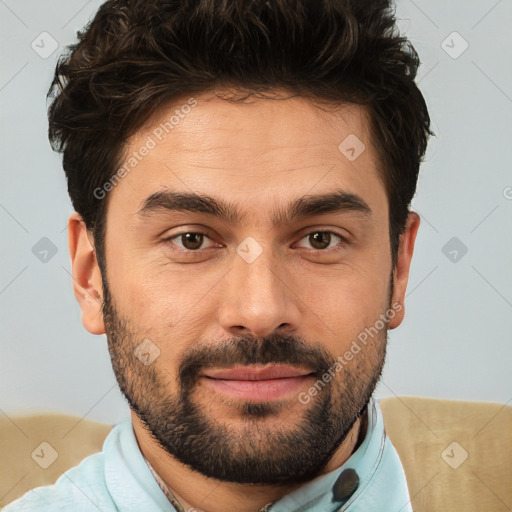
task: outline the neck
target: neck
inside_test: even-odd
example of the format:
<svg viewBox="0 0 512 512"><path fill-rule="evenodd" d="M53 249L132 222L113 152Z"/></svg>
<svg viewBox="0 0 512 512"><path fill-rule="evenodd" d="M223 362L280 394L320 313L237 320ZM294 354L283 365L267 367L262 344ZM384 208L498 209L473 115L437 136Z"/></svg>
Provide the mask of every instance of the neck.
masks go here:
<svg viewBox="0 0 512 512"><path fill-rule="evenodd" d="M274 502L304 485L303 483L280 486L241 484L220 481L205 476L189 468L174 458L159 445L132 410L131 414L133 427L137 441L143 455L163 482L186 510L197 510L197 512L225 512L225 510L235 510L243 512L258 512L267 504ZM360 444L364 437L366 428L362 421L367 415L363 415L354 424L350 432L319 475L325 474L338 468L347 460Z"/></svg>

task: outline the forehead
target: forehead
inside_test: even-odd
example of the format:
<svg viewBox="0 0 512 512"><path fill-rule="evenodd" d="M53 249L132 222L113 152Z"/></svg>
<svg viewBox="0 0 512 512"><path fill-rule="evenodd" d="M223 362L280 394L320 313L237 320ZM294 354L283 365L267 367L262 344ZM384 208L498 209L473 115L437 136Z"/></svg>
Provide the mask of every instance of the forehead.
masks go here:
<svg viewBox="0 0 512 512"><path fill-rule="evenodd" d="M349 103L331 104L318 104L307 98L288 95L284 92L276 92L274 97L251 97L237 101L225 93L220 97L213 91L194 96L181 96L157 110L130 140L131 147L143 143L146 137L152 137L161 150L165 150L166 146L172 151L191 152L198 155L221 156L222 150L242 149L254 156L258 151L271 159L273 151L301 149L309 151L316 146L322 152L331 148L337 149L344 136L350 134L357 135L360 140L371 143L369 129L369 117L364 107ZM196 137L201 137L200 146ZM239 158L246 157L244 152Z"/></svg>
<svg viewBox="0 0 512 512"><path fill-rule="evenodd" d="M336 189L368 198L367 203L385 200L385 194L370 134L368 114L361 106L344 104L336 110L321 108L307 98L283 96L279 99L252 98L243 102L232 102L217 97L210 92L194 96L183 96L159 109L129 141L124 153L123 165L126 171L108 196L110 202L123 204L126 211L135 214L152 194L165 189L185 193L195 192L237 201L240 205L264 211L267 205L272 209L281 198L285 202L309 194L321 194Z"/></svg>

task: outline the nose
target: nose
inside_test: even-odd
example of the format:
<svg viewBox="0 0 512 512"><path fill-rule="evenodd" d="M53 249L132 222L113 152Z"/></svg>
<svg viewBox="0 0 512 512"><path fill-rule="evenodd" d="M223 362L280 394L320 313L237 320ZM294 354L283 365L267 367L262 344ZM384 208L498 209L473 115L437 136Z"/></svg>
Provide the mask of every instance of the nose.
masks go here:
<svg viewBox="0 0 512 512"><path fill-rule="evenodd" d="M252 335L259 338L267 336L278 329L283 333L290 334L298 328L301 315L300 308L301 298L291 272L285 268L282 262L277 261L271 250L266 248L255 260L249 263L236 253L232 270L226 275L223 285L224 294L220 304L219 323L222 328L231 335Z"/></svg>

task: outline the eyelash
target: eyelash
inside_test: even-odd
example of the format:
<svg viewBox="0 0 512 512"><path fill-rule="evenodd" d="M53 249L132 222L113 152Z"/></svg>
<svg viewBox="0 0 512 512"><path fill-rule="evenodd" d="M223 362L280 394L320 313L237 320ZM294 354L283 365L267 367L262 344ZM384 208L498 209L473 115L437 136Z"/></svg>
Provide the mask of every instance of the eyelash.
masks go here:
<svg viewBox="0 0 512 512"><path fill-rule="evenodd" d="M198 254L203 251L208 249L203 249L191 250L183 248L181 249L176 249L173 245L172 241L179 238L184 235L189 234L198 234L211 239L207 232L201 231L185 231L180 233L176 234L171 237L164 239L163 241L168 243L172 251L182 254L189 255L193 255ZM347 239L338 233L334 231L328 230L315 230L305 234L300 240L306 238L312 234L319 233L329 233L340 239L339 247L345 247L349 243ZM309 249L312 251L320 253L327 253L333 250L338 250L334 247L324 249Z"/></svg>

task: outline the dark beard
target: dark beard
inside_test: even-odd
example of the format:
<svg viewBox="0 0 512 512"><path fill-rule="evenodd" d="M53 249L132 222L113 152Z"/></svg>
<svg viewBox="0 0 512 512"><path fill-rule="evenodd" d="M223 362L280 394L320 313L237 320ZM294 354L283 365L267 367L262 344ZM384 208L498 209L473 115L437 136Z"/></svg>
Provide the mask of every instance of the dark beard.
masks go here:
<svg viewBox="0 0 512 512"><path fill-rule="evenodd" d="M320 345L313 346L295 337L274 335L256 341L253 337L242 337L219 343L196 344L184 354L178 371L179 396L170 396L168 390L172 376L156 361L146 367L134 356L134 349L145 338L135 332L115 308L105 282L103 311L113 369L121 390L131 407L161 447L180 462L208 477L219 480L244 484L277 485L281 486L308 481L320 474L348 434L357 419L365 409L380 377L384 363L387 334L386 328L344 367L305 405L297 400L280 423L262 421L278 414L287 404L280 401L259 402L235 401L232 405L233 410L238 410L240 418L236 427L219 422L205 413L206 407L194 400L201 387L198 383L199 373L207 368L254 364L283 363L311 368L315 373L311 386L330 368L334 366L336 359ZM170 340L158 340L162 351ZM280 428L281 423L292 418L295 420Z"/></svg>

